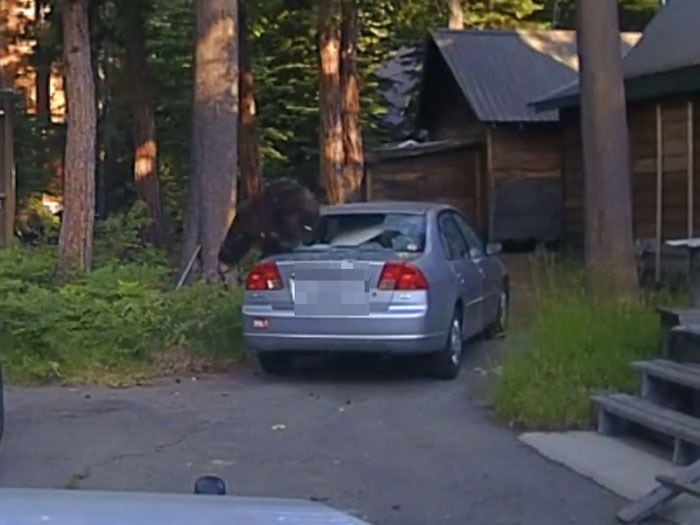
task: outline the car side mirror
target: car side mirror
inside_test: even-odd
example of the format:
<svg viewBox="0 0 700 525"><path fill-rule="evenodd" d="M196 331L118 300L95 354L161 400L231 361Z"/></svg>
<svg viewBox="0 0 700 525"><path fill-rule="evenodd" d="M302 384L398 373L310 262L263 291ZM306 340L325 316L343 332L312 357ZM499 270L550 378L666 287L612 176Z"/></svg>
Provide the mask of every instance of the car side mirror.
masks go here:
<svg viewBox="0 0 700 525"><path fill-rule="evenodd" d="M502 245L499 243L488 243L486 247L486 253L490 256L499 254L502 250Z"/></svg>
<svg viewBox="0 0 700 525"><path fill-rule="evenodd" d="M477 259L483 256L483 252L476 248L470 248L469 251L469 257L472 259Z"/></svg>

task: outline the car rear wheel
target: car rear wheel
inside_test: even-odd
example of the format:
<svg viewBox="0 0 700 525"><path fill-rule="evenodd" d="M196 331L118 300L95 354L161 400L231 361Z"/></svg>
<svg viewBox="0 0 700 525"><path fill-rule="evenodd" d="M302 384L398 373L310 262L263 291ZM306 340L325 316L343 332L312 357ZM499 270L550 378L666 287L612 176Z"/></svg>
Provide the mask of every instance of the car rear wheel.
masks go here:
<svg viewBox="0 0 700 525"><path fill-rule="evenodd" d="M257 357L261 367L265 373L276 375L285 373L290 371L293 365L294 359L294 355L290 353L274 352L259 352Z"/></svg>
<svg viewBox="0 0 700 525"><path fill-rule="evenodd" d="M454 379L460 374L463 342L461 311L456 307L453 317L451 321L447 339L445 344L445 348L434 356L433 369L433 374L437 379L450 380Z"/></svg>
<svg viewBox="0 0 700 525"><path fill-rule="evenodd" d="M489 339L493 339L505 336L505 332L507 327L509 314L509 291L507 283L505 283L499 295L498 309L494 320L487 330L487 336Z"/></svg>

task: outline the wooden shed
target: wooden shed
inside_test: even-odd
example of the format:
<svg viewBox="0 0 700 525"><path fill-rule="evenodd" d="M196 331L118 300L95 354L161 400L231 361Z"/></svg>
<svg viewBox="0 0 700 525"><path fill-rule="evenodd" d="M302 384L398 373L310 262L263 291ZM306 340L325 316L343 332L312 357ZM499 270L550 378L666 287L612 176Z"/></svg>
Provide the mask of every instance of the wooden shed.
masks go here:
<svg viewBox="0 0 700 525"><path fill-rule="evenodd" d="M631 157L631 189L633 201L633 230L641 251L653 250L656 258L657 278L661 270L660 259L664 240L695 236L700 230L700 103L700 25L700 4L693 0L675 0L668 3L648 25L641 39L623 60ZM564 133L563 154L564 236L566 248L575 253L582 251L584 240L584 178L580 129L579 92L577 82L559 89L533 105L541 110L559 109Z"/></svg>
<svg viewBox="0 0 700 525"><path fill-rule="evenodd" d="M577 79L577 57L575 33L571 31L465 31L439 30L430 34L426 42L420 87L417 120L418 127L427 137L427 142L419 144L411 142L376 150L368 159L366 185L369 199L424 199L450 203L462 209L485 238L499 242L556 241L561 237L562 198L561 185L562 138L557 111L536 111L529 103ZM638 38L639 34L622 34L622 49L628 50Z"/></svg>

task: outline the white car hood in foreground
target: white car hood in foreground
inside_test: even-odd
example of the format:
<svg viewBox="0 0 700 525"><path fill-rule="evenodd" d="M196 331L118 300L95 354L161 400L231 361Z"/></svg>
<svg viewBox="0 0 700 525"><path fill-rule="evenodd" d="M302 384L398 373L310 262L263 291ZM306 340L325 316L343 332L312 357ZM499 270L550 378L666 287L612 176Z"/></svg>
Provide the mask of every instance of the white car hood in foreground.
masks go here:
<svg viewBox="0 0 700 525"><path fill-rule="evenodd" d="M0 489L0 525L240 525L370 525L321 504L298 500L179 494L83 491L28 489Z"/></svg>

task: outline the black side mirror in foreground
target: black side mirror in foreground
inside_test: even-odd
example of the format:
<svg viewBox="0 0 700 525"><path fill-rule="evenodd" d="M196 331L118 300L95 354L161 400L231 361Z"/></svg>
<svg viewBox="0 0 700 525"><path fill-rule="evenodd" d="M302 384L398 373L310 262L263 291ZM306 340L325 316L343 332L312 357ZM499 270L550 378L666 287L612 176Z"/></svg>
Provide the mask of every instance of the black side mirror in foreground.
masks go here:
<svg viewBox="0 0 700 525"><path fill-rule="evenodd" d="M195 483L194 494L214 495L226 495L227 490L225 481L216 476L204 476L197 479Z"/></svg>

